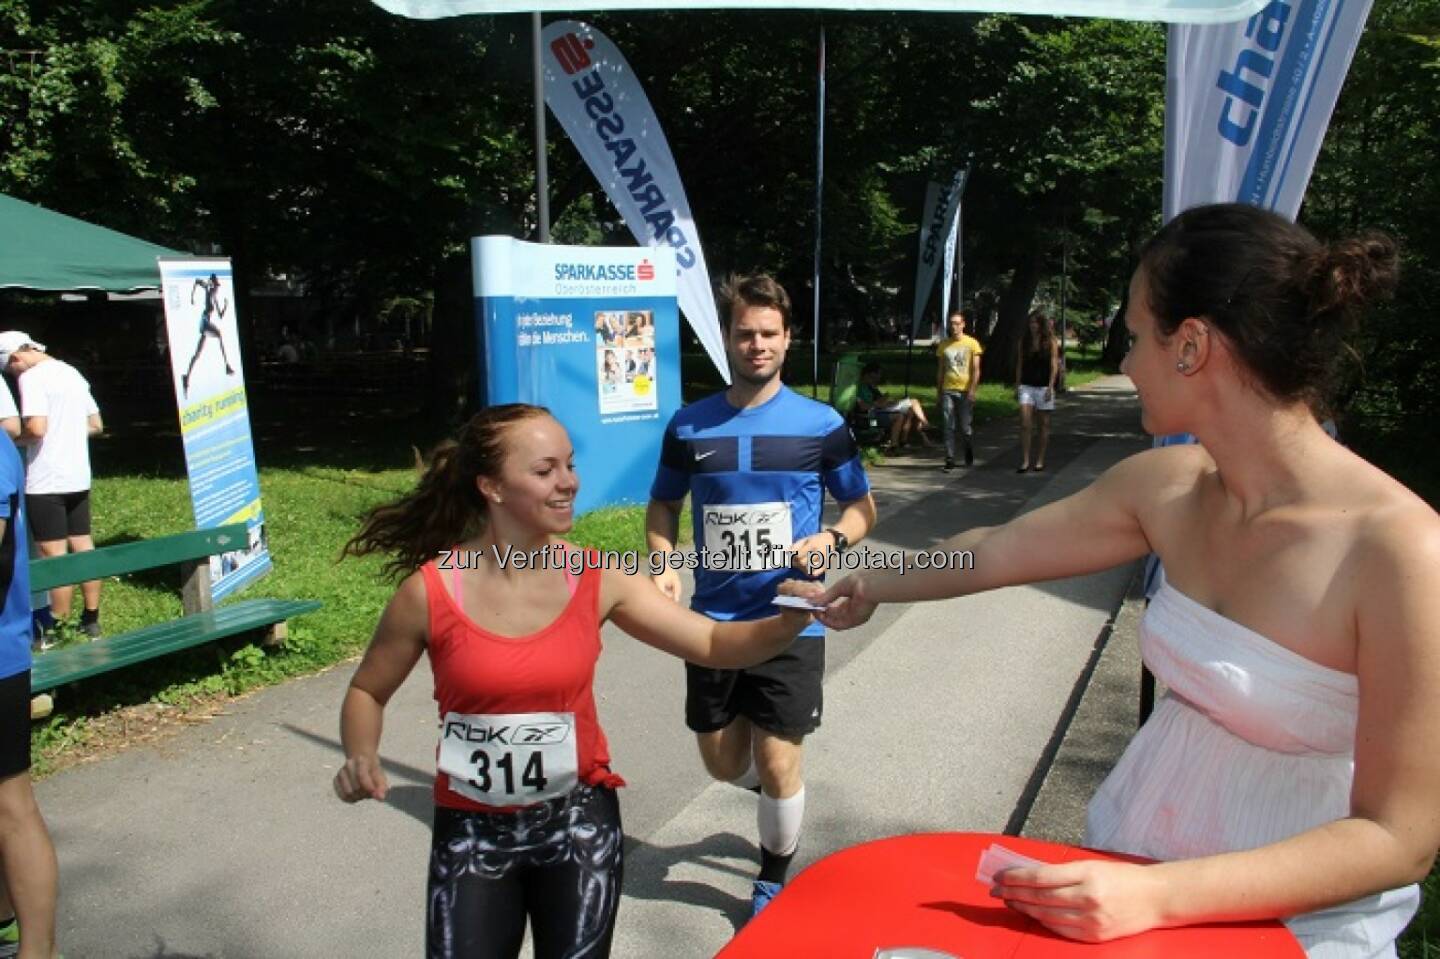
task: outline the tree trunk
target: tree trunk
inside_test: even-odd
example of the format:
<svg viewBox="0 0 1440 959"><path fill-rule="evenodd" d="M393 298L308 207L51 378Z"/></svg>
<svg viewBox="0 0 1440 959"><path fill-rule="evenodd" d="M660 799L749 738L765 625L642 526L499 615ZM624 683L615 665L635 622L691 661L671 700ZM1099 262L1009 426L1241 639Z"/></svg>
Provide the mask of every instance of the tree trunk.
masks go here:
<svg viewBox="0 0 1440 959"><path fill-rule="evenodd" d="M1045 252L1039 235L1032 238L1030 248L1023 256L998 304L998 317L983 356L983 381L1013 384L1015 369L1015 361L1020 339L1040 281L1045 259Z"/></svg>
<svg viewBox="0 0 1440 959"><path fill-rule="evenodd" d="M249 237L243 215L239 210L226 209L221 215L223 251L221 255L230 258L232 271L232 303L230 308L235 319L238 342L234 346L240 353L240 359L252 383L258 378L260 370L255 318L252 313L252 286L263 278L256 275L250 255Z"/></svg>
<svg viewBox="0 0 1440 959"><path fill-rule="evenodd" d="M445 259L436 270L432 331L430 341L428 387L426 393L425 417L428 422L446 428L464 421L484 400L479 394L478 371L481 364L476 345L474 310L469 256L458 255Z"/></svg>

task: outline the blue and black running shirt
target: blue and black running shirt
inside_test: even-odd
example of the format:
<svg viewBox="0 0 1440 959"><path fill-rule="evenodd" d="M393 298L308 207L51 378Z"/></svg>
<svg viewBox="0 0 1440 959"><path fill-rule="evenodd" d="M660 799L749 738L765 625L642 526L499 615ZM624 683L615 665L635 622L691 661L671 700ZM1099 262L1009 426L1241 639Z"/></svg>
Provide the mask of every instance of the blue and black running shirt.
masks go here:
<svg viewBox="0 0 1440 959"><path fill-rule="evenodd" d="M863 498L870 490L854 438L841 416L829 406L801 396L783 385L775 397L755 408L736 409L721 392L679 410L667 427L651 496L658 501L678 501L691 494L695 545L699 558L692 608L718 620L751 619L774 615L773 601L779 581L794 576L787 552L795 542L820 531L824 491L843 503ZM814 622L804 631L808 635L823 635L823 627Z"/></svg>

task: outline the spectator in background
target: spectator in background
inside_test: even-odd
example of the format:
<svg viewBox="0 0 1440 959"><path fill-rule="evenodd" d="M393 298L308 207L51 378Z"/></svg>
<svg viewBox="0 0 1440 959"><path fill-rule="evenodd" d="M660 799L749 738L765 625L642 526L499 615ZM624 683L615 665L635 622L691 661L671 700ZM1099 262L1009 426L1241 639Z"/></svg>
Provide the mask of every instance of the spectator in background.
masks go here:
<svg viewBox="0 0 1440 959"><path fill-rule="evenodd" d="M0 379L0 427L13 441L19 438L22 428L18 409L10 389L3 379Z"/></svg>
<svg viewBox="0 0 1440 959"><path fill-rule="evenodd" d="M37 649L43 651L54 644L53 630L55 622L50 609L48 594L42 592L30 594L29 606L33 620L33 630ZM0 376L0 427L12 441L18 441L22 431L21 419L11 391L5 379ZM39 554L32 536L27 536L27 554L30 559L38 558ZM0 959L3 959L4 953L0 950Z"/></svg>
<svg viewBox="0 0 1440 959"><path fill-rule="evenodd" d="M856 404L862 413L875 414L878 423L887 430L886 450L902 448L907 444L912 431L918 435L924 447L929 448L934 445L924 431L930 424L918 399L907 397L891 400L878 388L882 371L879 362L869 360L861 370L861 381L857 391Z"/></svg>
<svg viewBox="0 0 1440 959"><path fill-rule="evenodd" d="M282 341L276 352L276 360L283 364L294 364L300 362L300 352L298 344L298 336L287 326L282 326L281 335Z"/></svg>
<svg viewBox="0 0 1440 959"><path fill-rule="evenodd" d="M1059 371L1058 349L1048 317L1038 310L1029 315L1026 330L1022 338L1016 361L1017 398L1020 414L1022 463L1016 472L1044 471L1049 434L1050 415L1054 408L1055 385ZM1038 419L1038 438L1032 466L1032 435Z"/></svg>
<svg viewBox="0 0 1440 959"><path fill-rule="evenodd" d="M87 380L70 365L47 354L45 346L35 342L23 331L0 332L0 369L18 376L22 429L18 443L29 448L29 464L25 479L27 515L41 556L49 557L94 549L90 520L91 471L88 440L104 428ZM92 639L100 636L99 610L101 583L96 579L81 584L84 607L79 629ZM74 587L52 589L49 602L55 618L63 621L70 613Z"/></svg>
<svg viewBox="0 0 1440 959"><path fill-rule="evenodd" d="M941 409L945 450L944 470L954 469L957 450L956 442L957 432L963 444L964 465L973 466L972 421L974 400L980 381L982 346L977 340L965 334L966 318L962 311L956 310L948 317L948 337L935 345L937 360L937 398Z"/></svg>

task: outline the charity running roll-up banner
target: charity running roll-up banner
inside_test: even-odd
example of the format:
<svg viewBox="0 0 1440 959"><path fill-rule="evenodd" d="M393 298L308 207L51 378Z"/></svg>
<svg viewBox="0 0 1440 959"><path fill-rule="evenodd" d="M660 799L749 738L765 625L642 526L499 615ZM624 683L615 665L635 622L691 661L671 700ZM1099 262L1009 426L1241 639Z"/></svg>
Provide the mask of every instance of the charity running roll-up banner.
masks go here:
<svg viewBox="0 0 1440 959"><path fill-rule="evenodd" d="M666 423L681 404L678 319L674 254L669 248L608 248L529 243L498 235L472 238L472 260L483 395L487 405L516 402L547 406L570 434L581 484L575 507L578 514L606 505L647 501Z"/></svg>
<svg viewBox="0 0 1440 959"><path fill-rule="evenodd" d="M962 169L957 172L948 185L943 185L932 181L928 183L921 224L912 320L912 339L919 337L922 315L934 287L937 273L944 267L947 277L949 269L946 250L949 237L954 230L960 198L969 169ZM944 295L948 298L949 285L947 281ZM946 310L946 304L941 302L941 314ZM953 247L948 256L953 258Z"/></svg>
<svg viewBox="0 0 1440 959"><path fill-rule="evenodd" d="M159 262L173 383L176 396L194 517L198 529L245 522L249 535L232 549L210 558L212 599L217 600L265 573L271 565L260 494L237 329L231 266L229 259L161 258Z"/></svg>
<svg viewBox="0 0 1440 959"><path fill-rule="evenodd" d="M1168 37L1165 149L1164 220L1194 206L1214 202L1241 202L1276 211L1292 220L1297 217L1318 153L1371 6L1370 0L1273 0L1248 20L1218 26L1171 25ZM1159 564L1152 555L1146 569L1147 596L1159 587ZM1194 442L1189 433L1156 438L1156 446Z"/></svg>
<svg viewBox="0 0 1440 959"><path fill-rule="evenodd" d="M680 308L722 377L729 383L729 369L705 257L677 167L660 124L632 68L614 44L595 27L578 21L560 20L544 26L542 62L546 102L641 245L670 248L677 268L677 295Z"/></svg>

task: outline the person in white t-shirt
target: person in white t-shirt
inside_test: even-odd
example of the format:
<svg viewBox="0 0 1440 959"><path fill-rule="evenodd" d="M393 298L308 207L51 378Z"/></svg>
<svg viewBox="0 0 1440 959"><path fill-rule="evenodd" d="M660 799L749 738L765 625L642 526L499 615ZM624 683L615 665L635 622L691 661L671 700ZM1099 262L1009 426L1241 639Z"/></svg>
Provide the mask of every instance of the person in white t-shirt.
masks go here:
<svg viewBox="0 0 1440 959"><path fill-rule="evenodd" d="M19 412L10 389L3 379L0 379L0 428L13 440L18 438L21 432L21 424Z"/></svg>
<svg viewBox="0 0 1440 959"><path fill-rule="evenodd" d="M90 523L91 474L88 441L104 427L87 381L74 367L49 355L44 347L19 330L0 333L0 368L18 376L22 429L17 444L27 447L26 506L29 524L42 557L94 549ZM80 584L84 605L80 623L80 630L92 638L100 636L99 614L100 580ZM68 618L74 588L66 586L51 591L51 610L58 621Z"/></svg>

